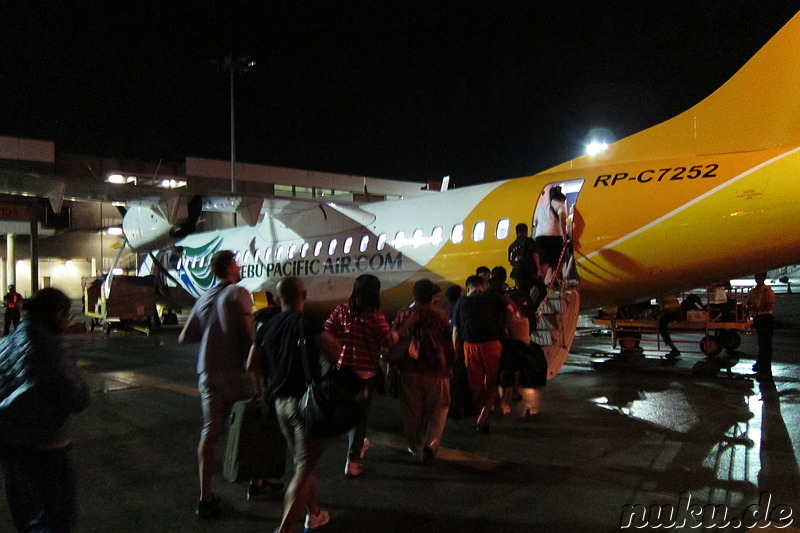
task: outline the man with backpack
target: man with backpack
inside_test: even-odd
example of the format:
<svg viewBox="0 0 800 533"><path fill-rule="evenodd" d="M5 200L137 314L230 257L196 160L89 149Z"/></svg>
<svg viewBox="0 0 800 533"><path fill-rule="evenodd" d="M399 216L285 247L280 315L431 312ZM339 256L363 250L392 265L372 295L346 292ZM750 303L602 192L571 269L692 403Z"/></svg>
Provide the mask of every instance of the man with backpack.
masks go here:
<svg viewBox="0 0 800 533"><path fill-rule="evenodd" d="M528 236L528 226L524 223L520 223L515 226L516 238L508 248L508 259L512 268L510 276L515 282L516 286L528 294L539 276L539 259L534 240Z"/></svg>

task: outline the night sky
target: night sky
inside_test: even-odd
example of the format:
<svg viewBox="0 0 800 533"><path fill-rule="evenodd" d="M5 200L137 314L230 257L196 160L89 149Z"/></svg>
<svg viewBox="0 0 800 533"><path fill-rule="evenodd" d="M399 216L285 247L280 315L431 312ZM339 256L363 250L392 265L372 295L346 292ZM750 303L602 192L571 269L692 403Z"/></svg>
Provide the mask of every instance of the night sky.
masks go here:
<svg viewBox="0 0 800 533"><path fill-rule="evenodd" d="M0 134L54 140L59 151L178 162L186 156L230 158L229 78L210 63L230 52L256 60L256 67L235 78L237 161L396 179L436 180L447 174L456 186L532 174L580 154L592 128L605 128L613 141L666 119L693 105L722 84L800 8L799 1L568 1L298 1L112 1L52 2L19 0L0 6Z"/></svg>

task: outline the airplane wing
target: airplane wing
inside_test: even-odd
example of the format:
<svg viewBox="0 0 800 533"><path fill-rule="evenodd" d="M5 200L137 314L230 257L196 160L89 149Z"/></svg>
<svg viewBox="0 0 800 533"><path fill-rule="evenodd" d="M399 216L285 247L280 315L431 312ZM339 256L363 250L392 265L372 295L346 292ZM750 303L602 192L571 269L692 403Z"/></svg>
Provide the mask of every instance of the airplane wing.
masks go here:
<svg viewBox="0 0 800 533"><path fill-rule="evenodd" d="M0 174L0 192L12 195L40 197L49 199L54 212L60 212L63 200L123 203L135 200L156 203L175 193L171 190L154 187L135 187L83 180L73 180L64 177L41 175L43 174L1 169Z"/></svg>

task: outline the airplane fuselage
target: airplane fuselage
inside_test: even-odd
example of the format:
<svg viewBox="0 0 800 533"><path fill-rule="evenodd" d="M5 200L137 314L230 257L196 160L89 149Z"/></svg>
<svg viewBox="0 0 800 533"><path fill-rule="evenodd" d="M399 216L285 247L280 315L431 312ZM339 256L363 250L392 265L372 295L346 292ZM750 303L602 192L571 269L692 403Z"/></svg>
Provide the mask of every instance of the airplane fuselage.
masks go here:
<svg viewBox="0 0 800 533"><path fill-rule="evenodd" d="M547 185L557 183L573 190L571 227L582 305L588 307L611 303L624 304L678 290L694 288L772 268L800 262L800 244L796 233L785 226L787 220L800 219L800 188L792 186L800 167L800 155L793 151L775 150L758 152L591 166L464 188L405 200L360 205L361 223L339 228L329 220L335 213L329 205L308 210L293 227L268 217L254 228L244 227L190 236L178 243L184 250L179 276L191 293L198 294L210 283L207 261L213 251L224 248L238 251L244 279L241 284L252 291L271 290L284 275L304 278L312 301L329 307L349 296L354 278L365 272L381 278L386 310L390 313L411 300L411 284L422 277L459 285L480 266L503 266L510 270L506 254L518 222L532 223L537 199Z"/></svg>

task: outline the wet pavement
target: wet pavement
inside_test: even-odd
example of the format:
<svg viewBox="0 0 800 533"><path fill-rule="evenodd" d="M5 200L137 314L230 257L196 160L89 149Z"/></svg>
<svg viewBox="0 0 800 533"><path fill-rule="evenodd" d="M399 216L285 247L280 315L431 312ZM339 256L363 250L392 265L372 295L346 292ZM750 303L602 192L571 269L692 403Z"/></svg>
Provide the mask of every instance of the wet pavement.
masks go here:
<svg viewBox="0 0 800 533"><path fill-rule="evenodd" d="M414 464L402 439L398 400L378 396L372 408L368 435L372 442L361 478L344 477L345 438L332 439L324 458L320 483L320 501L333 517L325 532L491 532L524 531L602 532L635 529L651 530L660 524L654 511L675 508L675 524L666 519L659 530L694 531L691 512L719 531L745 530L753 510L769 508L774 526L792 524L780 531L800 531L800 422L797 348L800 328L776 331L775 380L761 382L749 377L756 337L745 336L739 351L744 355L731 376L699 378L690 369L703 356L688 353L674 365L646 350L645 358L623 365L607 354L612 351L609 337L580 334L564 369L542 390L526 390L509 415L492 417L490 435L475 432L469 420L448 420L440 455L431 467ZM96 392L92 406L73 420L74 457L78 478L78 532L273 531L283 508L278 498L261 502L246 501L246 483L234 484L217 475L214 488L225 502L221 520L200 521L193 515L197 496L196 449L201 417L194 376L195 347L177 345L177 328L149 336L123 332L67 335L68 346L78 354ZM0 504L0 531L13 531L4 499ZM714 520L706 504L717 506Z"/></svg>

